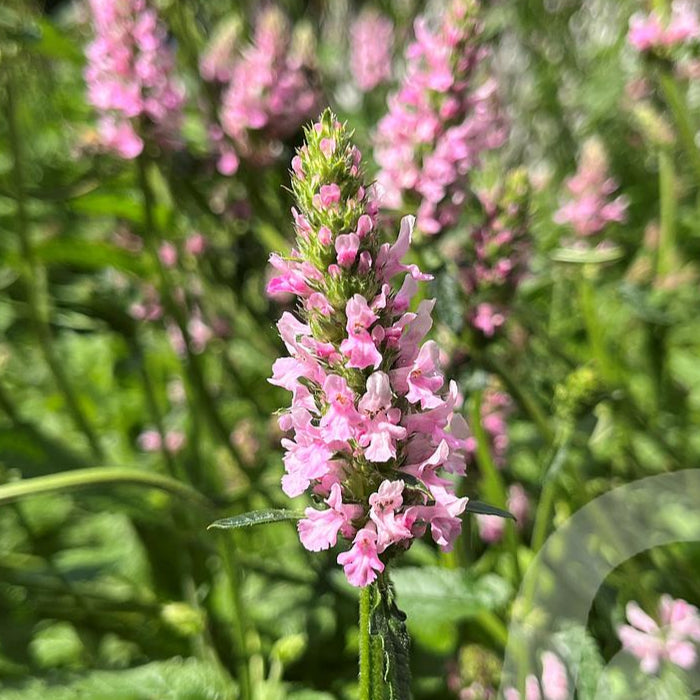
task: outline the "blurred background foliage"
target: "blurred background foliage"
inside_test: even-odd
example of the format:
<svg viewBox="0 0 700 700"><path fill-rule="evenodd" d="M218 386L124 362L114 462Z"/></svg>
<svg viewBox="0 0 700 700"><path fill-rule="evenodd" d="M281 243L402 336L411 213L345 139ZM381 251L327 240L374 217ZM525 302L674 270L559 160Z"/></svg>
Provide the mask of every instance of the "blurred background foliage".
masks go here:
<svg viewBox="0 0 700 700"><path fill-rule="evenodd" d="M261 166L243 161L233 177L214 169L205 128L213 88L198 76L198 60L218 24L234 15L249 30L259 3L228 0L154 2L168 28L187 93L183 147L151 152L145 167L104 154L96 147L95 114L86 100L83 73L90 32L86 2L9 0L0 7L0 527L0 697L5 698L243 698L304 700L354 697L356 678L356 592L346 584L331 552L306 553L287 522L230 534L205 530L218 517L287 503L278 486L282 468L275 412L288 397L265 380L282 349L274 325L282 310L264 294L270 252L288 249L293 235L287 170L301 131L285 139L275 161ZM466 397L465 413L480 444L461 491L505 507L507 486L520 483L533 504L528 518L496 542L485 543L472 519L453 553L443 555L428 543L416 542L393 574L400 605L408 615L416 698L451 698L477 680L496 684L512 604L524 572L548 532L591 499L623 482L698 465L700 401L698 258L700 247L697 146L683 137L683 118L696 127L700 97L696 81L677 81L682 107L668 100L668 66L646 65L626 42L629 15L643 6L634 0L521 0L485 3L484 22L512 135L473 178L480 185L500 184L506 171L525 166L531 179L529 272L514 297L507 330L494 342L482 342L466 329L454 251L464 249L476 213L465 208L462 224L438 239L423 239L417 255L435 275L439 322L433 331L447 349L448 367ZM391 83L364 94L353 85L348 66L348 23L363 5L375 7L394 21L396 76L418 12L440 12L440 3L291 1L280 3L306 44L323 101L350 123L366 156ZM588 646L593 671L620 649L615 633L624 602L633 598L650 610L660 592L697 602L700 549L679 545L641 554L613 573L600 591L580 644ZM608 153L610 171L629 200L628 221L606 228L609 252L572 249L568 230L553 222L566 178L576 170L584 141L595 135ZM495 466L483 423L485 398L494 385L511 396L504 464ZM200 348L176 344L194 317L210 329ZM133 312L152 301L156 289L166 312L150 323ZM156 251L166 241L175 246L177 262L165 267ZM202 254L188 252L187 241L196 233L207 241ZM631 83L647 80L643 99L631 95Z"/></svg>

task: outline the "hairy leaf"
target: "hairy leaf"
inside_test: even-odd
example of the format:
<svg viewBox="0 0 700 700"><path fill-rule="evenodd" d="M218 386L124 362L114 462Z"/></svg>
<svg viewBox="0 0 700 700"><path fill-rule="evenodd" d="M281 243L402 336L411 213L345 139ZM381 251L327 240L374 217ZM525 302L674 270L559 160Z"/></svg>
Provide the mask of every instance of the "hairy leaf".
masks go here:
<svg viewBox="0 0 700 700"><path fill-rule="evenodd" d="M493 515L514 520L516 520L515 516L508 511L477 500L469 500L467 505L465 511L476 514Z"/></svg>
<svg viewBox="0 0 700 700"><path fill-rule="evenodd" d="M244 513L239 515L217 520L209 525L207 529L234 529L269 523L282 521L297 520L304 517L303 513L282 509L268 509Z"/></svg>

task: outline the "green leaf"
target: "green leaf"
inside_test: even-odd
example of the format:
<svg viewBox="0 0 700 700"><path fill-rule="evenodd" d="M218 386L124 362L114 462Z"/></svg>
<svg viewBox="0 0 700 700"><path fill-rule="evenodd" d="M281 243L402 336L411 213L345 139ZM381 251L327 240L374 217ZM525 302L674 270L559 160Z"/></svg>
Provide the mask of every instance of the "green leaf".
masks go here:
<svg viewBox="0 0 700 700"><path fill-rule="evenodd" d="M406 614L400 610L396 604L394 593L390 585L376 588L376 597L372 612L370 627L371 634L378 636L381 642L384 660L384 670L383 677L387 685L389 700L408 700L412 697L411 690L410 655L410 638L405 624Z"/></svg>
<svg viewBox="0 0 700 700"><path fill-rule="evenodd" d="M83 675L72 674L63 678L55 676L46 681L39 679L30 679L18 689L3 689L2 700L31 700L44 697L54 700L73 700L77 698L89 698L93 700L151 700L156 697L171 700L203 700L207 699L230 700L238 696L233 687L230 679L224 676L219 667L193 658L186 659L175 658L165 661L160 661L121 671L92 671Z"/></svg>
<svg viewBox="0 0 700 700"><path fill-rule="evenodd" d="M469 500L465 511L476 514L493 515L514 520L516 520L515 516L508 511L477 500Z"/></svg>
<svg viewBox="0 0 700 700"><path fill-rule="evenodd" d="M207 529L217 528L220 529L234 529L275 522L294 520L298 520L304 517L303 513L282 509L268 509L244 513L236 516L217 520L209 525Z"/></svg>
<svg viewBox="0 0 700 700"><path fill-rule="evenodd" d="M459 569L447 569L436 567L403 567L392 570L392 579L397 595L408 617L408 626L412 635L418 638L433 638L433 631L445 623L453 624L459 621L475 617L484 611L498 609L505 605L511 594L510 586L500 576L489 574L478 578Z"/></svg>

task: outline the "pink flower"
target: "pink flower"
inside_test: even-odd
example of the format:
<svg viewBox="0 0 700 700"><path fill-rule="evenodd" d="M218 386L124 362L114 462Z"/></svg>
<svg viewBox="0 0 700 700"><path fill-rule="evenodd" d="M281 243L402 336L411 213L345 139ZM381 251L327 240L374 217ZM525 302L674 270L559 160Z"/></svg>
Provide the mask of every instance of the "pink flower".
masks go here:
<svg viewBox="0 0 700 700"><path fill-rule="evenodd" d="M626 607L626 616L631 625L623 625L618 628L618 635L625 650L637 657L640 661L640 667L643 672L652 674L658 671L661 660L667 660L671 663L685 669L692 667L695 663L697 655L693 642L700 642L700 617L697 608L680 599L675 600L665 595L660 599L659 608L660 625L644 612L636 602L630 601Z"/></svg>
<svg viewBox="0 0 700 700"><path fill-rule="evenodd" d="M272 163L282 151L281 141L294 134L304 121L316 113L319 97L312 75L313 68L299 48L300 42L294 41L289 21L279 8L270 6L263 9L257 14L251 43L232 53L227 65L227 78L219 115L220 123L239 157L260 164Z"/></svg>
<svg viewBox="0 0 700 700"><path fill-rule="evenodd" d="M482 514L476 514L475 517L480 538L486 543L493 544L499 542L502 538L505 531L506 524L504 518L498 516Z"/></svg>
<svg viewBox="0 0 700 700"><path fill-rule="evenodd" d="M541 658L542 664L542 678L541 682L543 694L546 700L568 700L569 696L569 691L568 680L565 666L555 653L548 651L544 651Z"/></svg>
<svg viewBox="0 0 700 700"><path fill-rule="evenodd" d="M405 539L410 539L412 535L411 529L405 525L406 514L401 514L397 517L396 511L400 509L403 503L402 493L404 488L404 482L401 480L393 482L384 480L377 491L369 497L370 511L370 517L377 529L377 551L382 552L390 545Z"/></svg>
<svg viewBox="0 0 700 700"><path fill-rule="evenodd" d="M498 312L491 304L483 303L477 306L475 315L472 320L472 325L483 333L486 337L492 337L496 332L505 322L505 318L503 314Z"/></svg>
<svg viewBox="0 0 700 700"><path fill-rule="evenodd" d="M167 451L172 454L176 454L184 447L186 439L184 434L180 431L168 431L165 436L164 444Z"/></svg>
<svg viewBox="0 0 700 700"><path fill-rule="evenodd" d="M330 507L326 510L320 511L309 507L305 511L306 519L300 520L297 526L301 541L305 548L311 551L320 551L336 545L338 532L342 531L344 536L351 537L354 531L350 521L362 515L362 507L358 505L343 504L340 485L336 483L331 486L330 495L325 501Z"/></svg>
<svg viewBox="0 0 700 700"><path fill-rule="evenodd" d="M158 256L162 264L166 267L170 268L174 267L177 263L178 256L177 249L171 242L166 241L160 244L158 251Z"/></svg>
<svg viewBox="0 0 700 700"><path fill-rule="evenodd" d="M525 684L525 700L541 700L544 695L544 700L567 700L570 696L566 667L558 656L550 651L546 651L541 654L542 672L541 682L536 676L531 674L526 677ZM505 700L520 700L520 694L515 688L505 688L504 693Z"/></svg>
<svg viewBox="0 0 700 700"><path fill-rule="evenodd" d="M369 329L378 318L370 309L365 298L356 293L347 303L346 310L348 338L342 341L339 349L348 359L347 366L362 369L372 365L375 369L380 365L382 358L369 333Z"/></svg>
<svg viewBox="0 0 700 700"><path fill-rule="evenodd" d="M137 441L141 449L147 452L154 452L161 449L161 437L157 430L148 430L143 432L138 436Z"/></svg>
<svg viewBox="0 0 700 700"><path fill-rule="evenodd" d="M314 197L314 202L318 208L328 208L340 202L341 193L337 184L333 183L333 184L321 186L319 194Z"/></svg>
<svg viewBox="0 0 700 700"><path fill-rule="evenodd" d="M354 586L363 587L368 585L376 579L377 572L381 573L385 567L377 555L377 535L374 523L370 523L356 533L351 550L338 555L337 562L343 566L348 581Z"/></svg>
<svg viewBox="0 0 700 700"><path fill-rule="evenodd" d="M329 375L324 382L323 389L328 404L328 408L320 423L325 438L331 442L336 441L347 441L354 436L353 426L359 422L360 416L355 407L353 392L349 389L346 380L336 375Z"/></svg>
<svg viewBox="0 0 700 700"><path fill-rule="evenodd" d="M406 380L408 388L406 399L413 403L420 402L421 408L426 409L433 408L441 404L442 400L434 393L443 386L444 379L438 368L439 349L435 341L429 341L422 346L416 359L411 367Z"/></svg>
<svg viewBox="0 0 700 700"><path fill-rule="evenodd" d="M355 233L336 236L335 247L337 254L337 260L339 265L346 268L352 266L356 258L360 242L359 238Z"/></svg>

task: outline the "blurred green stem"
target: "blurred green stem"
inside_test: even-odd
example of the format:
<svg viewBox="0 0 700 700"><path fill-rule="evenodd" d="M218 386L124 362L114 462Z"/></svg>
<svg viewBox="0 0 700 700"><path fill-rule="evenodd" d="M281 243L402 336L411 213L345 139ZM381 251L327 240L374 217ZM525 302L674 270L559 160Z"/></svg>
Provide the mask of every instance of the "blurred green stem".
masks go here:
<svg viewBox="0 0 700 700"><path fill-rule="evenodd" d="M676 205L675 182L673 162L669 153L664 149L659 154L659 179L660 201L660 225L656 267L657 281L663 280L672 270L675 250L675 233Z"/></svg>
<svg viewBox="0 0 700 700"><path fill-rule="evenodd" d="M493 505L506 509L508 497L504 481L493 460L489 444L489 439L483 426L482 415L482 402L483 392L479 390L473 393L470 420L470 426L476 442L476 452L479 467L483 477L482 486L485 499ZM518 538L514 523L508 521L506 525L505 537L512 562L514 579L518 583L522 578L518 558Z"/></svg>
<svg viewBox="0 0 700 700"><path fill-rule="evenodd" d="M216 506L203 495L189 486L167 476L131 468L102 466L92 468L80 469L6 483L0 486L0 505L13 502L27 497L60 491L73 490L86 487L117 484L128 484L151 487L168 492L210 513Z"/></svg>
<svg viewBox="0 0 700 700"><path fill-rule="evenodd" d="M662 69L659 80L665 100L671 112L677 127L680 140L692 167L696 180L696 185L700 185L700 151L696 143L695 136L696 130L691 122L687 105L672 74L668 70Z"/></svg>
<svg viewBox="0 0 700 700"><path fill-rule="evenodd" d="M547 536L556 490L558 474L568 454L570 444L573 437L573 430L566 430L566 434L559 438L548 466L544 473L544 481L542 490L535 514L531 544L532 551L536 554L541 548Z"/></svg>
<svg viewBox="0 0 700 700"><path fill-rule="evenodd" d="M200 356L192 350L184 309L177 303L169 276L158 254L158 232L154 215L154 197L148 180L146 156L142 154L137 160L138 178L143 197L145 229L145 243L157 268L164 304L168 312L175 321L183 338L187 356L185 368L190 383L194 388L195 397L189 396L193 411L199 411L207 417L215 435L230 454L234 464L240 468L243 462L238 451L231 441L224 422L216 407L216 401L207 388ZM210 488L218 489L222 485L218 483L206 484Z"/></svg>
<svg viewBox="0 0 700 700"><path fill-rule="evenodd" d="M231 538L220 537L220 552L224 564L230 590L233 613L232 621L237 661L236 665L238 682L240 686L240 700L252 700L254 696L251 684L250 666L251 656L247 639L247 618L241 595L240 584L240 567L236 566L233 555L236 547Z"/></svg>
<svg viewBox="0 0 700 700"><path fill-rule="evenodd" d="M22 138L18 127L17 106L13 72L11 68L6 75L6 109L9 131L9 139L13 160L13 174L17 211L17 228L24 265L22 271L28 295L28 307L30 316L39 344L40 350L64 399L68 410L78 430L84 434L89 444L92 455L95 460L100 461L104 460L104 454L97 436L82 410L77 396L66 374L62 363L55 351L49 325L48 312L49 304L45 289L46 279L44 270L37 261L30 234L25 201Z"/></svg>
<svg viewBox="0 0 700 700"><path fill-rule="evenodd" d="M596 363L601 377L608 386L614 386L617 382L617 371L613 361L607 350L605 327L601 324L598 312L597 301L593 281L598 272L595 265L583 264L581 268L581 272L578 278L578 295L579 305L588 337L592 355Z"/></svg>
<svg viewBox="0 0 700 700"><path fill-rule="evenodd" d="M514 377L503 363L491 353L486 352L475 356L477 360L481 362L485 368L497 375L503 382L506 388L524 412L528 415L538 428L543 439L548 443L552 443L554 435L547 418L537 399L523 387L523 384Z"/></svg>

